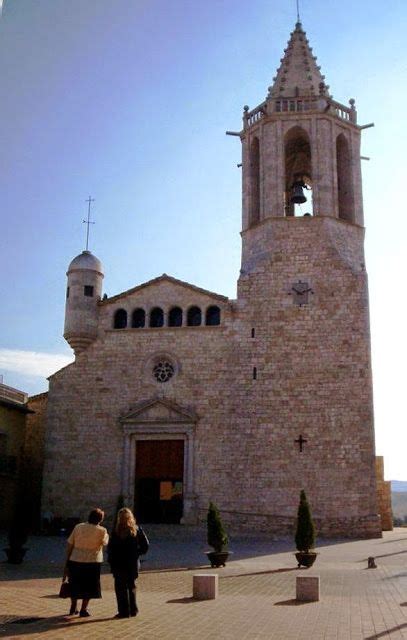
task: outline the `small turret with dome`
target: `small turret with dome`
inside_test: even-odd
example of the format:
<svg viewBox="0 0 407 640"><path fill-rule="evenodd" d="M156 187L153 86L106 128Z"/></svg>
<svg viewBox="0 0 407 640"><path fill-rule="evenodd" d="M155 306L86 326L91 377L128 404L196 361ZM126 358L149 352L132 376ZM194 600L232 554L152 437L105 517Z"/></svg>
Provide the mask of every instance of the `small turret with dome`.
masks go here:
<svg viewBox="0 0 407 640"><path fill-rule="evenodd" d="M64 337L73 349L76 355L88 347L97 337L98 327L98 303L102 295L103 268L100 260L88 250L84 251L73 259L68 268L67 275L68 279L66 297Z"/></svg>

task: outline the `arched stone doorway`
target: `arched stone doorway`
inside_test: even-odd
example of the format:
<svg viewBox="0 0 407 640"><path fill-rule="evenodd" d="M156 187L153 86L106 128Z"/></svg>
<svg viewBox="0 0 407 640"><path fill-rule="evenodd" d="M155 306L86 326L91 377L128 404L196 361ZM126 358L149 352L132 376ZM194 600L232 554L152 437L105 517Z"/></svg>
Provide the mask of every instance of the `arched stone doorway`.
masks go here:
<svg viewBox="0 0 407 640"><path fill-rule="evenodd" d="M190 524L196 523L196 497L194 491L194 441L197 418L196 414L166 399L153 399L135 406L131 411L120 419L124 437L122 476L122 493L127 505L134 505L135 511L142 521L167 522L178 522Z"/></svg>

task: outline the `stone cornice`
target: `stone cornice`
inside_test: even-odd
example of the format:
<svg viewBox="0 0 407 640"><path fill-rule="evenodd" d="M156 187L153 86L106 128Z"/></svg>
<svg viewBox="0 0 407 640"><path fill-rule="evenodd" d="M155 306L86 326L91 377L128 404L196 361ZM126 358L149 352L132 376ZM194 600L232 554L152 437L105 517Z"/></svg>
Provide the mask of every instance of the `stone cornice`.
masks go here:
<svg viewBox="0 0 407 640"><path fill-rule="evenodd" d="M127 290L121 293L106 299L99 302L100 305L105 305L116 301L140 291L145 288L162 282L169 282L208 296L219 301L228 302L228 297L210 291L196 286L181 280L175 278L166 274L163 274L158 277Z"/></svg>
<svg viewBox="0 0 407 640"><path fill-rule="evenodd" d="M123 425L137 423L142 423L146 425L160 424L183 423L189 424L194 423L198 420L198 416L195 412L185 408L170 400L163 398L155 398L142 402L131 408L130 412L118 419Z"/></svg>

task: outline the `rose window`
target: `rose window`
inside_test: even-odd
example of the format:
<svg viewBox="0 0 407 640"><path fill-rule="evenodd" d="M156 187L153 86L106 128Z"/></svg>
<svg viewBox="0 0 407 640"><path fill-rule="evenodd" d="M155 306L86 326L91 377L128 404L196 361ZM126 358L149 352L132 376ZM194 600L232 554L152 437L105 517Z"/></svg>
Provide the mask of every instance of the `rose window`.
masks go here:
<svg viewBox="0 0 407 640"><path fill-rule="evenodd" d="M166 382L172 378L175 372L174 365L170 361L166 360L161 360L156 363L153 369L153 374L155 378L158 382L162 383Z"/></svg>

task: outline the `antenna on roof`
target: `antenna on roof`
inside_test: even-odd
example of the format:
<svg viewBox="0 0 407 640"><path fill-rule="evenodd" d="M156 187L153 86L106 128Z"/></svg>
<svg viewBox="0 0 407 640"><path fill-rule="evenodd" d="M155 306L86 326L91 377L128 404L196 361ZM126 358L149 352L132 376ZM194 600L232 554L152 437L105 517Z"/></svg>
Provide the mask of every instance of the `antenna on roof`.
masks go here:
<svg viewBox="0 0 407 640"><path fill-rule="evenodd" d="M89 225L91 224L95 224L95 222L90 220L90 215L91 203L95 201L90 195L89 197L85 202L89 203L88 204L88 211L87 220L83 220L83 223L87 225L86 242L86 251L88 251L89 239Z"/></svg>
<svg viewBox="0 0 407 640"><path fill-rule="evenodd" d="M297 12L297 23L300 23L301 22L300 18L299 7L299 0L296 0Z"/></svg>

